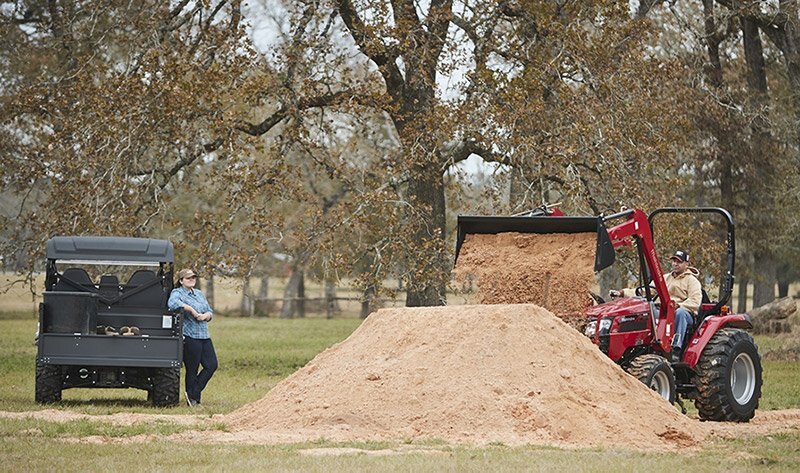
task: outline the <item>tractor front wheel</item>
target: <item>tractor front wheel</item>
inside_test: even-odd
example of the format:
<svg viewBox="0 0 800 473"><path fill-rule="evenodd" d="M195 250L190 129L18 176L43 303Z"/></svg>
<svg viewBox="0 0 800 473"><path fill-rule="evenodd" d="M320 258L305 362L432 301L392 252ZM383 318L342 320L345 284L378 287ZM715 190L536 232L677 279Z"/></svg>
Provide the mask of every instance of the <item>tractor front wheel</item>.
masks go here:
<svg viewBox="0 0 800 473"><path fill-rule="evenodd" d="M664 399L671 403L675 403L676 393L676 385L674 373L670 364L664 357L653 354L646 354L634 358L627 367L626 371L638 379Z"/></svg>
<svg viewBox="0 0 800 473"><path fill-rule="evenodd" d="M698 392L695 402L700 420L739 422L747 422L753 417L761 396L762 378L762 368L757 346L751 336L742 329L724 328L714 334L703 351L695 368L696 374L693 378Z"/></svg>

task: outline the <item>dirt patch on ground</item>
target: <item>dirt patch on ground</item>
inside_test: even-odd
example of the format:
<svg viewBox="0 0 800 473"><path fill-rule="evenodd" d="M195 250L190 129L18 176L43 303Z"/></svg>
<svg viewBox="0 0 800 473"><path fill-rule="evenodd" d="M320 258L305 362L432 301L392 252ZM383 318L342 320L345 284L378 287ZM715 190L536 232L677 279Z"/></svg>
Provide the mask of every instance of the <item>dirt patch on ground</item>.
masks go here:
<svg viewBox="0 0 800 473"><path fill-rule="evenodd" d="M738 438L742 436L751 436L766 435L784 432L796 432L800 431L800 409L785 409L787 410L763 411L757 411L753 419L747 423L708 423L707 427L713 435L726 438Z"/></svg>
<svg viewBox="0 0 800 473"><path fill-rule="evenodd" d="M583 312L591 303L588 291L594 279L594 263L597 234L593 233L565 234L530 234L510 232L497 234L475 234L467 235L461 248L454 273L457 281L468 286L471 280L474 284L474 295L470 298L471 302L482 304L514 304L531 303L546 308L573 326L583 323Z"/></svg>
<svg viewBox="0 0 800 473"><path fill-rule="evenodd" d="M306 366L274 387L265 397L226 416L225 422L231 430L228 441L267 442L290 438L300 441L323 439L339 441L393 439L443 439L454 443L485 444L496 442L508 445L545 444L578 447L625 445L629 447L660 450L694 445L706 436L706 428L678 413L675 409L604 356L591 342L547 311L534 305L482 305L433 308L384 309L373 314L346 340L320 354Z"/></svg>
<svg viewBox="0 0 800 473"><path fill-rule="evenodd" d="M208 417L189 415L152 414L130 413L118 413L107 415L93 415L53 409L44 409L46 410L23 412L12 412L0 411L0 418L15 419L34 419L60 423L83 420L107 423L114 425L127 426L145 424L165 423L183 425L198 425L207 421Z"/></svg>
<svg viewBox="0 0 800 473"><path fill-rule="evenodd" d="M375 456L391 456L413 454L420 454L437 455L448 454L445 450L433 448L421 448L417 446L401 446L396 448L386 449L371 450L356 448L350 448L340 447L304 449L298 451L302 455L318 457L327 456L341 456L352 455Z"/></svg>

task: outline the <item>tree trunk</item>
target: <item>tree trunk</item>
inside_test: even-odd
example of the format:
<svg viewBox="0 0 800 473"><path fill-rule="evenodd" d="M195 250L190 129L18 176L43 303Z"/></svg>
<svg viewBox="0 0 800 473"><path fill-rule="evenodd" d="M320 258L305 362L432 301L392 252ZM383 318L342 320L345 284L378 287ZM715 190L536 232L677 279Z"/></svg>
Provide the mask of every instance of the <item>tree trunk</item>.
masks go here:
<svg viewBox="0 0 800 473"><path fill-rule="evenodd" d="M292 261L290 278L284 291L283 302L280 318L293 318L297 313L299 305L298 300L301 294L304 294L304 271L310 252L306 250L299 252Z"/></svg>
<svg viewBox="0 0 800 473"><path fill-rule="evenodd" d="M789 289L789 282L779 280L778 283L778 298L783 298L788 297Z"/></svg>
<svg viewBox="0 0 800 473"><path fill-rule="evenodd" d="M638 6L636 10L636 17L640 19L645 18L650 10L656 3L661 3L659 2L663 0L640 0Z"/></svg>
<svg viewBox="0 0 800 473"><path fill-rule="evenodd" d="M786 63L786 69L791 91L789 95L792 99L794 107L795 121L794 128L795 138L800 144L800 25L798 25L798 1L780 1L780 10L785 14L788 19L784 24L782 34L783 40L778 42L777 46L781 49Z"/></svg>
<svg viewBox="0 0 800 473"><path fill-rule="evenodd" d="M759 307L771 302L775 299L775 291L776 277L775 262L771 252L762 252L755 254L755 270L756 278L754 282L753 308Z"/></svg>
<svg viewBox="0 0 800 473"><path fill-rule="evenodd" d="M299 285L303 276L302 271L297 268L293 268L288 282L283 295L283 303L280 318L293 318L296 312L296 302L299 292Z"/></svg>
<svg viewBox="0 0 800 473"><path fill-rule="evenodd" d="M745 313L747 310L747 300L748 294L749 278L744 277L739 280L738 286L739 288L737 304L738 307L737 312L740 313Z"/></svg>
<svg viewBox="0 0 800 473"><path fill-rule="evenodd" d="M299 271L299 279L297 289L297 301L296 299L297 316L301 318L305 318L306 314L306 299L305 284L304 269L300 268Z"/></svg>
<svg viewBox="0 0 800 473"><path fill-rule="evenodd" d="M369 285L365 290L361 305L361 313L360 315L362 319L366 318L372 311L375 293L375 285Z"/></svg>
<svg viewBox="0 0 800 473"><path fill-rule="evenodd" d="M709 62L705 68L706 76L713 87L718 88L722 86L723 80L723 76L720 55L720 39L717 34L716 17L714 13L714 0L703 0L705 39Z"/></svg>
<svg viewBox="0 0 800 473"><path fill-rule="evenodd" d="M270 309L269 308L269 302L268 298L269 292L269 275L262 275L260 279L260 284L257 298L254 302L254 315L262 317L269 316Z"/></svg>
<svg viewBox="0 0 800 473"><path fill-rule="evenodd" d="M206 289L204 293L209 304L213 309L215 304L214 303L215 298L214 297L214 277L213 273L209 273L209 275L206 280Z"/></svg>
<svg viewBox="0 0 800 473"><path fill-rule="evenodd" d="M775 208L775 198L771 195L772 183L776 178L776 172L768 157L771 141L771 129L763 111L768 103L768 87L762 42L757 24L751 19L743 17L741 21L742 25L745 59L748 67L747 72L750 105L757 114L751 123L754 145L754 152L761 154L761 162L756 171L756 177L759 184L757 192L752 192L750 202L764 210L755 215L755 224L762 229L768 229L774 226L774 216L768 210ZM754 249L754 282L753 307L756 308L773 301L775 297L776 269L776 260L774 251L768 242L759 242L761 248Z"/></svg>
<svg viewBox="0 0 800 473"><path fill-rule="evenodd" d="M791 263L784 263L779 266L776 271L777 272L778 292L778 298L788 297L789 291L790 284L796 280L799 274L797 270L794 269Z"/></svg>
<svg viewBox="0 0 800 473"><path fill-rule="evenodd" d="M415 213L413 217L414 234L413 241L418 248L410 257L406 303L407 307L424 306L440 306L446 303L446 285L450 275L450 265L446 256L445 225L445 197L442 173L430 165L418 170L415 178L410 186L410 192Z"/></svg>
<svg viewBox="0 0 800 473"><path fill-rule="evenodd" d="M336 298L336 287L335 282L327 278L324 283L324 287L326 307L326 319L332 319L335 313L340 311Z"/></svg>
<svg viewBox="0 0 800 473"><path fill-rule="evenodd" d="M242 316L247 317L253 317L253 306L252 295L250 287L250 282L249 277L244 277L242 287L242 297L240 307L240 312Z"/></svg>

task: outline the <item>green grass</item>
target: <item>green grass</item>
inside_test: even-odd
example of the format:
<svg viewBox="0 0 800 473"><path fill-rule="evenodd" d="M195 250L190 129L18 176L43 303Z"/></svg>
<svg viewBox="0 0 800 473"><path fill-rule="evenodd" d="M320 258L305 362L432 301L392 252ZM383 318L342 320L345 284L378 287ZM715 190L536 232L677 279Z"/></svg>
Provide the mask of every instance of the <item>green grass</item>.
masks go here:
<svg viewBox="0 0 800 473"><path fill-rule="evenodd" d="M161 420L131 425L119 425L103 422L83 419L64 422L52 422L30 418L21 419L4 419L0 427L0 437L8 437L21 432L44 438L83 437L92 436L115 437L130 437L138 435L169 435L189 430L224 430L224 426L218 423L214 424L182 425L166 420Z"/></svg>
<svg viewBox="0 0 800 473"><path fill-rule="evenodd" d="M346 471L450 471L466 472L545 471L591 472L596 471L631 472L644 471L690 471L694 472L751 471L798 471L800 467L800 434L775 435L770 438L718 442L705 449L677 455L673 453L643 453L624 449L624 445L618 450L566 450L543 447L512 448L501 446L491 446L487 448L403 446L411 450L401 455L368 455L392 445L362 443L342 444L319 443L296 445L201 445L167 441L119 444L109 442L102 444L60 442L35 433L0 438L0 459L5 467L15 471L123 471L132 467L146 471L292 471L315 472ZM302 454L307 448L359 447L360 452L343 455L313 456ZM39 456L30 452L42 452Z"/></svg>
<svg viewBox="0 0 800 473"><path fill-rule="evenodd" d="M481 448L451 446L438 441L406 442L331 443L322 441L290 445L201 445L160 438L189 430L220 430L226 428L220 423L186 426L166 420L124 427L94 420L77 420L61 423L26 418L0 420L0 462L3 471L69 471L137 469L149 470L250 471L276 470L283 471L638 471L650 470L731 471L800 471L800 432L739 439L710 441L701 451L689 451L679 454L634 452L625 448L568 450L535 446L515 448L498 445ZM212 334L221 366L204 393L202 412L182 406L171 409L154 409L147 404L145 391L72 389L64 391L64 401L54 408L90 414L109 414L119 412L208 415L226 413L263 396L274 385L313 358L317 353L348 336L361 322L357 319L252 319L219 317L212 323ZM35 347L33 343L36 321L32 314L4 314L0 319L0 380L0 410L23 412L43 409L33 401ZM800 408L800 392L796 389L800 378L800 362L765 361L762 409ZM347 455L310 456L302 452L315 448L346 448L360 449ZM768 348L780 346L773 338L758 336L759 346ZM406 452L399 455L369 455L387 449ZM142 442L119 443L133 436L146 439Z"/></svg>
<svg viewBox="0 0 800 473"><path fill-rule="evenodd" d="M203 394L203 414L226 413L262 397L276 383L304 365L317 354L333 344L346 338L360 323L360 319L258 319L219 317L211 324L212 337L219 360L219 368ZM33 401L36 347L33 343L37 320L31 317L8 317L0 320L0 333L4 339L0 352L0 410L13 411L26 411L42 408ZM107 414L118 412L196 413L184 405L170 409L154 409L146 402L147 392L134 389L69 389L63 391L63 402L58 406L89 414Z"/></svg>

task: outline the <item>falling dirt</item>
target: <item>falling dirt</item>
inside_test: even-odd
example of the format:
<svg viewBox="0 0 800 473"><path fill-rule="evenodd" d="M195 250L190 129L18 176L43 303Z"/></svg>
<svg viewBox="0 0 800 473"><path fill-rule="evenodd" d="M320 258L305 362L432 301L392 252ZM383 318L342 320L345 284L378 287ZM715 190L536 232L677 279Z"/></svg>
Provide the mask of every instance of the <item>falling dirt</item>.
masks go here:
<svg viewBox="0 0 800 473"><path fill-rule="evenodd" d="M442 439L454 443L478 444L499 443L508 445L543 444L577 447L625 445L630 448L657 449L693 446L706 437L706 430L698 423L687 418L603 355L591 342L548 311L533 305L479 305L408 309L383 309L371 315L347 340L323 352L303 368L277 385L262 399L241 408L224 418L230 430L228 441L267 442L291 438L297 441L311 441L324 438L333 441Z"/></svg>
<svg viewBox="0 0 800 473"><path fill-rule="evenodd" d="M473 296L467 300L481 304L512 304L531 303L546 308L573 326L579 326L582 321L582 314L591 301L588 290L593 283L596 233L564 234L530 234L509 232L497 234L473 234L467 235L461 248L455 270L455 277L462 287L469 289L471 282L475 285Z"/></svg>

